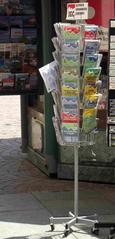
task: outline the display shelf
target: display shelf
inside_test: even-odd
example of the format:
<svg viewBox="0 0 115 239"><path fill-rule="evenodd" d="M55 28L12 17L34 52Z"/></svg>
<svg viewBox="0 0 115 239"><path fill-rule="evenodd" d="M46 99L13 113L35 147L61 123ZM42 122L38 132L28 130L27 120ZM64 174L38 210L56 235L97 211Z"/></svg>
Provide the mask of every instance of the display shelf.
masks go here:
<svg viewBox="0 0 115 239"><path fill-rule="evenodd" d="M34 94L38 94L39 90L38 92L38 89L34 90L23 90L25 91L21 90L16 91L12 90L4 90L0 92L0 94L1 96L6 95L21 95L28 94L29 95Z"/></svg>

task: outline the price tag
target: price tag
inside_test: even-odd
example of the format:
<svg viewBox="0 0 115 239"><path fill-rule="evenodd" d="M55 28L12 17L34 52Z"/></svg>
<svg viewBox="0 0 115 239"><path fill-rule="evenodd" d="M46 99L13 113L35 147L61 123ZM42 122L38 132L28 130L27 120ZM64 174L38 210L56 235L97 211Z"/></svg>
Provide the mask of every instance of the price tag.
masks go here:
<svg viewBox="0 0 115 239"><path fill-rule="evenodd" d="M81 20L81 19L83 20L88 19L88 3L75 3L77 4L73 3L68 3L67 6L67 14L66 19L69 20Z"/></svg>

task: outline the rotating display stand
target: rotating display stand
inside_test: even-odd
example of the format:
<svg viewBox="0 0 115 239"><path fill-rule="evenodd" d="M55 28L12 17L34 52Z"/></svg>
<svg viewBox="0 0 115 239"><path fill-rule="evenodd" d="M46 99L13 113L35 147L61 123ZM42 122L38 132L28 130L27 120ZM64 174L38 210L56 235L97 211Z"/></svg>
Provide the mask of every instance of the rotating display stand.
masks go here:
<svg viewBox="0 0 115 239"><path fill-rule="evenodd" d="M79 216L78 211L78 151L80 146L85 146L94 144L94 138L96 131L96 117L99 100L101 96L98 92L100 83L99 78L101 70L100 64L103 55L99 53L100 41L96 38L98 26L92 25L85 25L78 21L77 24L56 23L54 25L57 36L52 39L55 49L53 53L54 61L39 69L48 92L51 92L54 100L54 112L53 123L55 130L57 141L61 146L73 146L74 150L74 212L69 212L68 217L50 217L50 224L52 232L55 228L55 223L65 223L64 236L67 236L72 230L70 228L76 224L90 226L91 228L91 232L98 236L100 226L101 227L110 227L110 232L109 239L112 239L115 230L114 223L101 223L97 221L97 214L86 216ZM83 46L82 64L83 69L81 70L80 64L81 60L80 56L81 46L81 42ZM81 115L80 108L82 108L82 120L80 119ZM83 34L84 29L84 36Z"/></svg>

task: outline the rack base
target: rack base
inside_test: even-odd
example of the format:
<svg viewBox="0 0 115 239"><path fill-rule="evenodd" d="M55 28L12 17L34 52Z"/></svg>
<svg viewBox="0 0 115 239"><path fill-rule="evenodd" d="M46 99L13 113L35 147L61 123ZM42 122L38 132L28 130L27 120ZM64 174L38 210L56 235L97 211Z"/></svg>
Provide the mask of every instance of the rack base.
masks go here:
<svg viewBox="0 0 115 239"><path fill-rule="evenodd" d="M110 233L108 239L112 239L115 238L115 223L109 222L98 222L94 224L93 230L95 231L95 230L99 231L100 228L109 228L110 229Z"/></svg>
<svg viewBox="0 0 115 239"><path fill-rule="evenodd" d="M50 221L51 231L54 231L55 227L55 223L63 223L65 222L64 228L65 226L64 235L65 237L69 235L68 234L72 232L71 226L75 225L76 224L82 224L87 226L91 226L91 232L92 232L97 235L98 233L98 229L94 227L96 226L94 225L97 225L98 221L95 219L89 219L92 218L96 218L97 216L96 214L89 216L76 216L71 212L69 212L69 216L67 217L50 217ZM95 230L93 229L95 228Z"/></svg>

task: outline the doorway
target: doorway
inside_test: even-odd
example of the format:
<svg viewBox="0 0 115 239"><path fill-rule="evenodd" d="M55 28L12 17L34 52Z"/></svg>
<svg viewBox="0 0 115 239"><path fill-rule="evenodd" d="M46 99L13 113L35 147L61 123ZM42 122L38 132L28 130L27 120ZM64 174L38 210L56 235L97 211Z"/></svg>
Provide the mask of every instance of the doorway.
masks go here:
<svg viewBox="0 0 115 239"><path fill-rule="evenodd" d="M13 193L15 193L20 176L21 178L21 173L19 169L19 167L22 161L26 158L26 154L23 154L21 148L21 123L20 96L0 96L0 194Z"/></svg>

